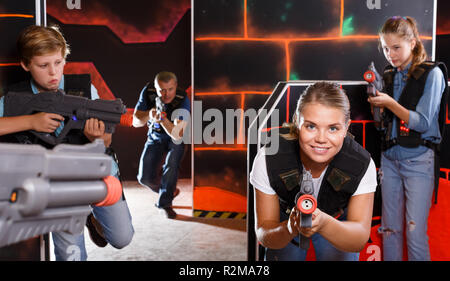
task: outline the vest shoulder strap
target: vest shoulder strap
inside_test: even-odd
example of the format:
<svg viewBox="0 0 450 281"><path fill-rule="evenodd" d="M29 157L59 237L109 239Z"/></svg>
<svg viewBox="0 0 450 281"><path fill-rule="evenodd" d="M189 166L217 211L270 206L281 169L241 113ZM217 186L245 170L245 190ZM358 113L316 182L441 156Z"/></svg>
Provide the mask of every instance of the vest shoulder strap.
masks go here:
<svg viewBox="0 0 450 281"><path fill-rule="evenodd" d="M6 95L9 92L31 92L32 90L30 80L25 80L18 83L11 85L7 87L7 91Z"/></svg>
<svg viewBox="0 0 450 281"><path fill-rule="evenodd" d="M66 94L71 95L89 98L90 99L92 98L91 93L91 78L90 74L67 74L65 75L64 76L64 90Z"/></svg>
<svg viewBox="0 0 450 281"><path fill-rule="evenodd" d="M65 74L64 77L64 90L66 94L85 97L91 99L91 78L90 74ZM32 90L30 80L25 80L18 83L12 85L8 87L8 92L31 92Z"/></svg>
<svg viewBox="0 0 450 281"><path fill-rule="evenodd" d="M178 108L183 100L187 97L187 93L184 91L180 89L177 89L175 98L174 99L171 103L172 108L174 109Z"/></svg>
<svg viewBox="0 0 450 281"><path fill-rule="evenodd" d="M325 178L335 191L344 191L352 195L356 190L369 165L371 157L369 152L365 149L351 137L347 136L344 140L343 146L339 152L331 162L325 175Z"/></svg>
<svg viewBox="0 0 450 281"><path fill-rule="evenodd" d="M149 86L151 85L149 81L145 87L145 91L149 99L151 104L155 104L155 100L158 95L157 94L156 89L155 89Z"/></svg>
<svg viewBox="0 0 450 281"><path fill-rule="evenodd" d="M185 98L187 97L187 93L181 89L177 89L176 91L176 95L175 97L170 104L165 105L165 108L169 110L173 110L178 108L178 107L184 99ZM154 104L156 99L158 96L156 89L150 87L150 82L145 86L147 90L145 90L149 98L151 104Z"/></svg>
<svg viewBox="0 0 450 281"><path fill-rule="evenodd" d="M290 130L287 128L281 128L279 129L272 129L270 133L274 136L277 135L279 139L278 146L278 152L274 155L265 155L267 172L270 184L277 194L280 200L280 202L286 205L291 205L291 201L299 190L299 184L302 174L302 165L298 156L299 154L298 140L289 140L283 137L283 134L287 134Z"/></svg>

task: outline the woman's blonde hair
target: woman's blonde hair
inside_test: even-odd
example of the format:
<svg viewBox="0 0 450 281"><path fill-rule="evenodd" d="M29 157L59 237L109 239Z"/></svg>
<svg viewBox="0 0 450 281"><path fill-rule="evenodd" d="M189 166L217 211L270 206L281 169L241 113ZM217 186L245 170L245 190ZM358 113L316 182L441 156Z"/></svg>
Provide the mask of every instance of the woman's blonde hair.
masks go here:
<svg viewBox="0 0 450 281"><path fill-rule="evenodd" d="M317 82L307 87L301 95L297 103L296 109L292 119L292 122L283 124L283 127L289 127L290 129L289 135L285 136L290 139L298 139L298 131L300 124L301 115L305 107L310 104L319 104L341 110L344 115L346 125L350 120L350 102L345 92L339 84L335 83L321 81L323 82Z"/></svg>
<svg viewBox="0 0 450 281"><path fill-rule="evenodd" d="M62 34L57 26L51 26L47 27L43 26L32 25L24 29L19 36L17 43L17 47L20 61L27 65L31 62L31 59L35 56L46 55L61 50L62 57L65 59L70 53L70 48Z"/></svg>
<svg viewBox="0 0 450 281"><path fill-rule="evenodd" d="M413 57L412 61L411 66L408 72L408 76L414 71L417 66L426 61L428 57L426 51L422 42L420 38L416 22L414 18L408 16L404 17L400 16L395 16L388 19L384 24L379 33L380 37L386 34L394 34L398 36L407 41L414 40L416 43L414 48L412 51Z"/></svg>

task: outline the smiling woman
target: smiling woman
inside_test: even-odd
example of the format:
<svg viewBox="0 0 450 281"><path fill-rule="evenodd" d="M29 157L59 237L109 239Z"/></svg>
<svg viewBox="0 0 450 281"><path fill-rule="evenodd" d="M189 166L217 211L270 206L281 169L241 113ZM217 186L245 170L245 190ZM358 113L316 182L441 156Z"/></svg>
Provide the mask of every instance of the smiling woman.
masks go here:
<svg viewBox="0 0 450 281"><path fill-rule="evenodd" d="M294 124L291 125L291 133L298 135L301 156L303 164L307 170L311 170L313 177L318 177L330 162L336 154L340 151L350 123L350 107L348 99L344 92L338 85L329 83L316 83L308 88L306 92L300 98L297 105L297 109L294 118Z"/></svg>
<svg viewBox="0 0 450 281"><path fill-rule="evenodd" d="M359 256L358 252L363 248L369 237L373 202L373 195L377 185L375 165L368 152L346 134L350 123L350 105L346 95L339 85L326 82L318 82L308 87L300 97L292 123L284 126L279 132L279 151L274 155L265 154L265 148L261 148L255 158L250 180L255 189L256 234L262 245L267 248L265 254L265 260L305 260L307 250L293 245L298 243L299 234L311 238L318 260L358 260ZM312 227L302 227L300 220L301 212L296 206L296 199L302 195L302 179L307 170L312 174L313 196L317 197L317 208L312 214Z"/></svg>

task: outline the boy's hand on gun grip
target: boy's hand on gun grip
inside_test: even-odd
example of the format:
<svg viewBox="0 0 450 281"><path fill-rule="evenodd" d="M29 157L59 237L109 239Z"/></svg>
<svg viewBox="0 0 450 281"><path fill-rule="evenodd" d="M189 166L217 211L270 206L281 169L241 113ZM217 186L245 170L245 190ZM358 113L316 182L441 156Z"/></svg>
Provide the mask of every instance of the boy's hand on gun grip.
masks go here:
<svg viewBox="0 0 450 281"><path fill-rule="evenodd" d="M100 138L104 136L105 132L105 125L103 121L99 121L99 120L95 118L91 118L86 121L84 129L84 133L87 138L91 141L95 140L96 138Z"/></svg>
<svg viewBox="0 0 450 281"><path fill-rule="evenodd" d="M40 112L33 115L32 114L31 122L31 126L32 130L39 132L51 133L55 131L61 124L64 120L64 117L58 114L42 112Z"/></svg>

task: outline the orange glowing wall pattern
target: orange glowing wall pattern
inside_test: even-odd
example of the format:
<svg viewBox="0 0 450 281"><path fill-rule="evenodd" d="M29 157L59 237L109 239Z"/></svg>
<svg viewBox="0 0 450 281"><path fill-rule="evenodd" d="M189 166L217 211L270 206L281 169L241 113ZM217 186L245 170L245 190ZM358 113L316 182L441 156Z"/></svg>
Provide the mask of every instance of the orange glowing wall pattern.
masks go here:
<svg viewBox="0 0 450 281"><path fill-rule="evenodd" d="M81 5L80 9L68 9L66 1L50 0L47 3L47 13L51 15L61 22L65 24L106 26L125 43L142 43L165 42L172 31L179 21L190 7L190 0L154 1L128 1L125 3L117 1L81 1Z"/></svg>
<svg viewBox="0 0 450 281"><path fill-rule="evenodd" d="M383 1L390 9L369 9L365 1L338 0L302 1L283 0L279 1L261 1L255 0L221 1L194 0L193 10L194 36L194 84L193 88L194 100L202 102L203 111L213 108L219 108L224 114L226 108L247 110L260 108L271 93L278 81L295 80L343 80L362 81L362 75L372 60L380 71L386 63L384 57L378 50L378 30L387 18L394 15L406 13L405 8L411 9L407 13L419 20L421 37L428 52L432 51L432 12L432 1L414 1L414 5L407 1ZM246 196L247 174L238 171L245 168L247 144L202 144L194 144L194 185L196 189L213 186ZM370 137L366 131L367 126L373 127L373 120L355 119L352 126L362 131L361 143L365 144ZM293 112L289 105L296 102L289 92L286 98L284 114L279 122L288 121ZM247 137L247 127L236 134L236 140ZM221 181L223 175L230 176L232 170L234 178L229 181ZM243 124L247 122L242 114L238 123ZM213 163L222 158L220 165ZM198 205L194 199L194 210ZM203 122L203 128L210 123ZM218 205L221 200L216 199Z"/></svg>
<svg viewBox="0 0 450 281"><path fill-rule="evenodd" d="M17 1L2 1L0 4L0 30L2 34L2 42L0 46L0 96L9 84L17 83L22 80L27 76L21 68L17 58L16 42L17 34L25 27L35 23L35 1L24 1L20 3Z"/></svg>

